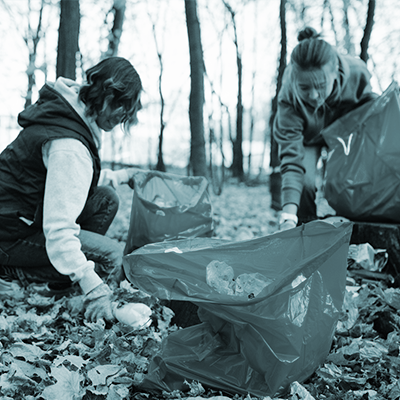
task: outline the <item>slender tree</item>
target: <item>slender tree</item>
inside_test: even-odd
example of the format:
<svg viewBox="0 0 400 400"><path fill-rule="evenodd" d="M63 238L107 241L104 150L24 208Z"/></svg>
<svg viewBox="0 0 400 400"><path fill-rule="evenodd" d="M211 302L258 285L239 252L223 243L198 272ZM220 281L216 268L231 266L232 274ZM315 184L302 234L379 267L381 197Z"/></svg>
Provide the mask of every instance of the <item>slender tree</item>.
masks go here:
<svg viewBox="0 0 400 400"><path fill-rule="evenodd" d="M368 5L367 18L363 36L361 42L361 51L360 58L366 62L367 62L368 58L369 58L368 53L368 48L371 35L374 22L374 18L376 2L375 0L369 0Z"/></svg>
<svg viewBox="0 0 400 400"><path fill-rule="evenodd" d="M23 38L28 48L29 54L29 62L27 70L28 84L27 93L25 99L25 108L32 104L32 97L33 89L36 83L35 78L36 65L37 49L39 42L43 34L42 23L43 15L43 11L45 3L44 0L42 0L39 12L38 22L36 28L32 28L31 24L29 19L31 10L31 4L30 0L28 0L28 7L29 11L28 18L28 27L26 32Z"/></svg>
<svg viewBox="0 0 400 400"><path fill-rule="evenodd" d="M255 106L255 92L256 82L257 60L257 42L258 34L257 30L258 14L258 3L256 0L254 3L254 23L253 50L253 63L252 61L253 67L252 75L251 92L251 102L250 117L249 140L248 168L248 176L251 177L251 170L252 164L251 166L252 150L252 144L254 132L255 118L254 112Z"/></svg>
<svg viewBox="0 0 400 400"><path fill-rule="evenodd" d="M56 75L57 77L61 76L75 80L76 78L76 61L79 50L80 11L79 6L79 0L60 0L60 17L57 56Z"/></svg>
<svg viewBox="0 0 400 400"><path fill-rule="evenodd" d="M164 68L163 56L159 46L158 40L156 32L156 23L152 20L152 30L158 58L159 64L160 70L159 68L158 88L160 99L160 128L158 146L158 154L157 159L156 170L163 172L167 171L163 158L163 148L164 132L166 125L164 117L165 109L165 101L162 88Z"/></svg>
<svg viewBox="0 0 400 400"><path fill-rule="evenodd" d="M280 162L278 154L278 146L272 134L273 123L277 112L278 95L281 88L283 75L287 62L287 44L286 21L286 0L280 0L280 17L281 39L281 47L276 89L276 93L272 101L271 108L271 112L269 120L269 129L271 133L271 144L270 165L273 171L270 177L270 189L272 200L272 208L279 211L281 207L281 197L280 192L281 180L279 168Z"/></svg>
<svg viewBox="0 0 400 400"><path fill-rule="evenodd" d="M118 50L123 29L123 25L125 16L126 4L126 0L114 0L113 5L110 11L114 16L113 20L113 24L110 32L109 39L108 48L106 52L103 56L104 58L116 56L118 54Z"/></svg>
<svg viewBox="0 0 400 400"><path fill-rule="evenodd" d="M324 7L326 6L330 16L330 22L332 31L334 35L335 41L335 45L338 46L339 44L338 35L335 23L334 11L333 11L331 2L330 0L326 0L328 1L324 2Z"/></svg>
<svg viewBox="0 0 400 400"><path fill-rule="evenodd" d="M236 19L235 18L236 14L232 7L228 4L226 0L222 0L231 17L234 34L234 43L236 51L236 57L238 80L238 88L236 114L236 136L233 140L233 159L231 168L232 170L232 175L242 180L244 172L243 167L243 151L242 147L243 137L243 109L242 90L243 70L242 57L239 48Z"/></svg>
<svg viewBox="0 0 400 400"><path fill-rule="evenodd" d="M355 51L354 50L354 46L352 42L351 31L349 19L349 14L350 0L343 0L343 27L345 31L344 42L344 46L348 54L354 55Z"/></svg>
<svg viewBox="0 0 400 400"><path fill-rule="evenodd" d="M206 160L205 149L204 126L203 114L204 98L204 66L203 53L201 39L200 25L197 13L197 0L185 0L185 8L189 47L190 59L191 81L191 86L189 102L189 114L191 134L190 166L194 175L206 176Z"/></svg>

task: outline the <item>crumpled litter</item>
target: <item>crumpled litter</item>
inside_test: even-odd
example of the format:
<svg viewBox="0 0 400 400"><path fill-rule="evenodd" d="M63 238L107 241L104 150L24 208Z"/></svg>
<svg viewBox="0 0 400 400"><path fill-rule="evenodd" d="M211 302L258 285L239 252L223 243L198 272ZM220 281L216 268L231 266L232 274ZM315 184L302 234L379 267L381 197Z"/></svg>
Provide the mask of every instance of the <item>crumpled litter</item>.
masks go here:
<svg viewBox="0 0 400 400"><path fill-rule="evenodd" d="M388 259L388 255L385 249L375 249L368 243L366 243L357 245L353 244L349 246L348 260L348 266L354 269L361 268L371 271L377 272L381 272L387 263Z"/></svg>
<svg viewBox="0 0 400 400"><path fill-rule="evenodd" d="M206 281L209 286L215 289L218 293L236 296L246 296L250 299L255 297L267 286L272 282L272 280L259 273L244 273L234 278L234 269L224 261L213 260L206 266Z"/></svg>
<svg viewBox="0 0 400 400"><path fill-rule="evenodd" d="M117 303L113 303L113 313L115 317L118 321L135 329L142 329L148 327L151 323L151 316L152 312L151 308L144 304L140 303L129 303L122 306L118 308Z"/></svg>

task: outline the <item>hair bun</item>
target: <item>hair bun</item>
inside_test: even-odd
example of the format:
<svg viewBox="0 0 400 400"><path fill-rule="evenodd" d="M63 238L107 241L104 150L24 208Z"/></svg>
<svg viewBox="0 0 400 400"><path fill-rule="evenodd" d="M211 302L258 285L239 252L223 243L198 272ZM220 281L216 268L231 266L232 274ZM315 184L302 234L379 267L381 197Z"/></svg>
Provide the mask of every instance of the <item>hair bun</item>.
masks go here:
<svg viewBox="0 0 400 400"><path fill-rule="evenodd" d="M306 28L299 32L298 36L297 37L298 41L300 42L307 39L318 38L320 37L320 33L319 35L314 28L310 27L306 27Z"/></svg>

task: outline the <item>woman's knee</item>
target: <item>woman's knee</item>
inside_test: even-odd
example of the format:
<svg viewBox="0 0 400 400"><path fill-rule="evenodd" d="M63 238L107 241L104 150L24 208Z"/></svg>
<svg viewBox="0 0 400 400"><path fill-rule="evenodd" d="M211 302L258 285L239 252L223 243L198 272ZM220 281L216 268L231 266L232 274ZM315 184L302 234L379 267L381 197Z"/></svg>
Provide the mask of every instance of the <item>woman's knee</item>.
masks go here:
<svg viewBox="0 0 400 400"><path fill-rule="evenodd" d="M116 192L113 188L106 186L98 186L89 195L85 206L77 220L77 223L81 226L81 230L85 230L98 233L104 235L107 231L117 213L119 205L119 198Z"/></svg>
<svg viewBox="0 0 400 400"><path fill-rule="evenodd" d="M116 212L118 209L120 200L118 194L117 194L115 189L109 186L99 186L94 189L93 196L97 196L102 198L102 199L106 201L110 208L112 208Z"/></svg>

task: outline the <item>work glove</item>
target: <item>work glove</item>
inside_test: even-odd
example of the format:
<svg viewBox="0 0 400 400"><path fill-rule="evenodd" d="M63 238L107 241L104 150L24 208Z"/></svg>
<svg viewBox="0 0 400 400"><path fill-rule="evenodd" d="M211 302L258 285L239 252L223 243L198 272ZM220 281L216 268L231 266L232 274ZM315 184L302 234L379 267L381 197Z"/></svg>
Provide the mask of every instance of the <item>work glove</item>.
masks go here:
<svg viewBox="0 0 400 400"><path fill-rule="evenodd" d="M89 292L85 297L84 301L85 313L84 315L87 320L91 322L96 322L98 319L102 318L110 321L114 320L111 298L112 292L108 285L104 283L102 283Z"/></svg>
<svg viewBox="0 0 400 400"><path fill-rule="evenodd" d="M295 228L297 226L298 218L295 214L287 212L281 212L279 219L279 231L283 231Z"/></svg>
<svg viewBox="0 0 400 400"><path fill-rule="evenodd" d="M112 186L115 190L119 186L123 184L128 184L130 177L127 170L126 169L122 169L115 171L108 169L102 169L101 171L101 175L99 181L99 185L104 185L104 186L108 185Z"/></svg>
<svg viewBox="0 0 400 400"><path fill-rule="evenodd" d="M287 220L282 223L281 223L279 227L279 231L283 231L291 229L296 227L296 223L294 221L290 220Z"/></svg>

